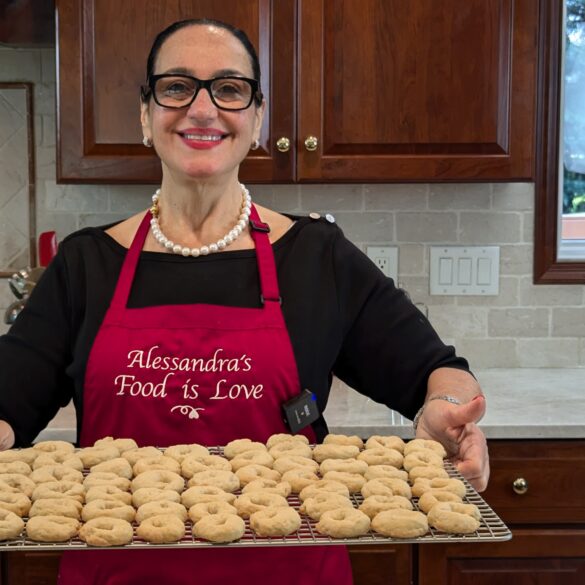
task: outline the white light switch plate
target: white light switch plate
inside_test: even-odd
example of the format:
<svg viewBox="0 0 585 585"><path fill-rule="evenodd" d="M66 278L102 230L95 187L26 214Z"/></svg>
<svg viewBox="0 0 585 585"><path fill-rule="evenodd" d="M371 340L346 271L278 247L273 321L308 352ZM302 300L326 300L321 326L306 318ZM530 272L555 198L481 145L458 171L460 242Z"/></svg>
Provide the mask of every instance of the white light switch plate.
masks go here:
<svg viewBox="0 0 585 585"><path fill-rule="evenodd" d="M393 279L396 284L398 277L398 246L366 246L366 255L375 263L386 276Z"/></svg>
<svg viewBox="0 0 585 585"><path fill-rule="evenodd" d="M430 295L499 295L499 254L500 250L498 246L431 246L430 251Z"/></svg>

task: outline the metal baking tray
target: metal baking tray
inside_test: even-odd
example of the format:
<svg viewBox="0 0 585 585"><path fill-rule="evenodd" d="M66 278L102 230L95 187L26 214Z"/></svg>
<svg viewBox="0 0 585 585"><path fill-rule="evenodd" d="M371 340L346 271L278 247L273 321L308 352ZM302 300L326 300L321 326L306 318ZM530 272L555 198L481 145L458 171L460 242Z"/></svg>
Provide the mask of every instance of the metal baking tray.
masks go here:
<svg viewBox="0 0 585 585"><path fill-rule="evenodd" d="M283 537L258 537L250 528L247 519L245 535L239 540L231 543L221 544L212 543L196 538L192 533L192 521L186 521L185 536L179 542L166 544L151 544L140 539L135 535L133 541L127 545L118 547L97 547L89 546L79 538L74 538L69 541L60 543L43 543L30 540L26 538L26 525L21 538L0 542L0 551L35 550L78 550L102 548L114 549L169 548L185 548L285 546L338 545L358 545L410 543L419 544L433 543L486 542L505 541L513 538L510 530L486 502L447 460L445 467L450 476L461 480L466 484L467 492L464 502L477 505L481 514L481 525L476 532L464 535L443 533L431 528L425 536L412 539L398 539L386 537L372 531L365 535L354 538L336 539L318 533L315 527L316 522L301 513L302 525L296 533ZM298 510L302 502L295 494L288 497L289 505ZM363 502L362 495L352 495L351 499L356 508ZM209 448L212 454L221 454L221 448ZM418 498L413 498L413 506L418 509Z"/></svg>

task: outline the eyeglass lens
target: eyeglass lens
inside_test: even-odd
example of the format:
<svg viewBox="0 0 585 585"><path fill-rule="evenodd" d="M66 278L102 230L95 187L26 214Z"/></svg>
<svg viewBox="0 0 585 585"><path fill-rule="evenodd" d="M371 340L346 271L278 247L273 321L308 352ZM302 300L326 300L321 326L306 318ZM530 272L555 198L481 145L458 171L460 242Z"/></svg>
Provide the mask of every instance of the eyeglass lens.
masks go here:
<svg viewBox="0 0 585 585"><path fill-rule="evenodd" d="M212 100L216 106L225 109L242 109L248 107L252 100L252 87L247 80L234 78L218 78L212 80L208 86ZM156 80L154 91L156 100L162 106L177 108L189 105L199 88L204 86L199 82L192 78L177 76L160 78Z"/></svg>

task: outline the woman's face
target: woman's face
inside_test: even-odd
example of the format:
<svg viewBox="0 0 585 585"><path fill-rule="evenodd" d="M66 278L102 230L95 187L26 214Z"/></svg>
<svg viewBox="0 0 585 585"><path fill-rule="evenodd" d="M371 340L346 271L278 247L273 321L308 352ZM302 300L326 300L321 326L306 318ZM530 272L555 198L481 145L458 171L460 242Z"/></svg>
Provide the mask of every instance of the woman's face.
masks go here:
<svg viewBox="0 0 585 585"><path fill-rule="evenodd" d="M161 107L155 103L153 98L141 106L141 119L144 135L151 138L163 165L176 179L226 177L237 176L238 167L247 154L253 141L259 138L265 103L258 107L253 103L248 109L239 111L227 111L219 109L213 104L207 91L202 88L193 103L187 108L174 110ZM251 60L244 46L227 30L210 26L195 25L180 29L165 41L160 49L155 65L154 74L181 73L203 79L229 75L253 78Z"/></svg>

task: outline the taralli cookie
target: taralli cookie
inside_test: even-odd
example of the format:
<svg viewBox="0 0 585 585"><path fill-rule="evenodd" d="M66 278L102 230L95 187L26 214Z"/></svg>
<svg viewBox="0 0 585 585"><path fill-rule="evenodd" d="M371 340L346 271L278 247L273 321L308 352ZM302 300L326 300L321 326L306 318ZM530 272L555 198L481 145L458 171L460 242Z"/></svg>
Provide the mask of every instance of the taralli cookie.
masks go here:
<svg viewBox="0 0 585 585"><path fill-rule="evenodd" d="M266 443L267 448L270 449L275 445L280 442L287 442L292 440L300 442L307 445L309 444L309 440L306 436L302 435L292 435L284 433L278 433L270 436Z"/></svg>
<svg viewBox="0 0 585 585"><path fill-rule="evenodd" d="M400 437L392 435L386 436L377 435L373 435L366 441L365 446L366 449L379 448L387 448L396 450L403 454L404 451L405 443Z"/></svg>
<svg viewBox="0 0 585 585"><path fill-rule="evenodd" d="M327 459L347 459L356 458L360 451L359 447L352 445L321 444L314 447L312 455L314 460L320 463Z"/></svg>
<svg viewBox="0 0 585 585"><path fill-rule="evenodd" d="M253 450L251 451L246 451L239 454L230 461L232 470L236 471L240 468L250 464L259 464L271 468L274 462L274 458L267 451Z"/></svg>
<svg viewBox="0 0 585 585"><path fill-rule="evenodd" d="M347 436L349 435L335 434L327 434L323 440L323 444L351 445L354 445L361 449L364 447L364 442L359 436L355 435Z"/></svg>
<svg viewBox="0 0 585 585"><path fill-rule="evenodd" d="M369 480L363 487L361 491L364 498L367 498L374 495L399 495L410 499L412 496L411 488L407 482L396 478L379 478L377 479Z"/></svg>
<svg viewBox="0 0 585 585"><path fill-rule="evenodd" d="M403 463L403 456L398 450L381 447L379 448L370 448L363 451L357 456L358 460L364 461L369 465L388 465L400 468Z"/></svg>
<svg viewBox="0 0 585 585"><path fill-rule="evenodd" d="M408 474L410 481L414 483L417 479L422 478L430 479L437 478L448 478L449 476L447 472L444 468L440 467L430 466L416 466L409 470Z"/></svg>
<svg viewBox="0 0 585 585"><path fill-rule="evenodd" d="M159 455L161 456L150 457L146 457L137 461L137 462L131 469L134 475L137 476L146 471L161 470L170 471L177 474L181 474L181 464L174 458L167 456Z"/></svg>
<svg viewBox="0 0 585 585"><path fill-rule="evenodd" d="M178 492L173 490L154 488L140 488L131 495L131 501L135 508L138 508L148 502L166 500L164 501L181 502L181 497Z"/></svg>
<svg viewBox="0 0 585 585"><path fill-rule="evenodd" d="M442 502L448 502L463 503L461 497L451 492L431 489L423 493L418 502L418 506L421 511L427 514L435 504Z"/></svg>
<svg viewBox="0 0 585 585"><path fill-rule="evenodd" d="M417 450L430 450L436 453L443 459L447 457L447 453L445 449L442 444L436 441L429 439L414 439L408 442L407 442L404 448L404 455L407 455Z"/></svg>
<svg viewBox="0 0 585 585"><path fill-rule="evenodd" d="M329 471L323 475L323 479L338 481L346 486L351 494L360 492L366 481L363 475L354 473L350 473L338 471Z"/></svg>
<svg viewBox="0 0 585 585"><path fill-rule="evenodd" d="M98 440L94 443L94 447L113 446L117 448L121 454L129 450L138 448L136 441L130 438L121 438L105 437Z"/></svg>
<svg viewBox="0 0 585 585"><path fill-rule="evenodd" d="M292 491L290 483L283 481L278 482L273 480L259 478L248 483L242 490L242 493L247 493L257 491L261 491L267 493L275 493L284 497L287 497Z"/></svg>
<svg viewBox="0 0 585 585"><path fill-rule="evenodd" d="M180 493L183 491L185 484L184 479L179 474L168 471L160 470L153 470L144 472L134 478L131 483L131 491L134 492L141 488L150 487L161 489L170 489Z"/></svg>
<svg viewBox="0 0 585 585"><path fill-rule="evenodd" d="M286 536L298 531L301 525L301 518L297 511L291 507L286 508L281 507L277 508L267 508L254 513L250 517L250 527L259 537L269 537Z"/></svg>
<svg viewBox="0 0 585 585"><path fill-rule="evenodd" d="M34 460L31 467L35 470L45 466L54 466L60 464L74 469L78 471L82 471L84 466L82 460L77 456L67 451L47 453L38 451L39 455Z"/></svg>
<svg viewBox="0 0 585 585"><path fill-rule="evenodd" d="M346 485L336 481L322 479L304 488L299 494L300 501L305 501L308 497L312 497L322 492L336 493L349 499L349 491Z"/></svg>
<svg viewBox="0 0 585 585"><path fill-rule="evenodd" d="M204 516L193 526L193 533L195 537L217 543L223 543L232 542L238 540L244 535L245 529L245 523L243 519L236 515L229 513L219 513Z"/></svg>
<svg viewBox="0 0 585 585"><path fill-rule="evenodd" d="M0 541L11 540L19 537L23 530L25 525L23 520L16 514L8 510L0 509Z"/></svg>
<svg viewBox="0 0 585 585"><path fill-rule="evenodd" d="M76 536L80 527L79 521L75 519L62 516L36 516L27 520L26 527L26 534L28 539L38 542L64 542Z"/></svg>
<svg viewBox="0 0 585 585"><path fill-rule="evenodd" d="M87 489L85 496L86 503L99 499L116 500L125 504L132 504L132 495L129 493L114 486L106 485L101 486L95 486Z"/></svg>
<svg viewBox="0 0 585 585"><path fill-rule="evenodd" d="M197 456L205 456L209 455L209 450L202 445L193 443L194 444L181 444L170 446L164 450L164 456L174 459L181 464L186 457L194 455Z"/></svg>
<svg viewBox="0 0 585 585"><path fill-rule="evenodd" d="M374 495L364 499L363 503L358 508L372 519L378 514L383 511L397 509L413 510L413 506L410 500L402 496L394 496Z"/></svg>
<svg viewBox="0 0 585 585"><path fill-rule="evenodd" d="M25 449L13 449L0 452L0 463L24 462L31 467L38 456L44 452L31 448L27 448Z"/></svg>
<svg viewBox="0 0 585 585"><path fill-rule="evenodd" d="M304 488L317 482L321 479L318 476L307 468L295 468L283 473L282 477L282 481L287 482L291 487L292 492L296 494L300 493Z"/></svg>
<svg viewBox="0 0 585 585"><path fill-rule="evenodd" d="M29 476L14 473L8 474L0 474L0 492L4 492L23 493L30 498L36 486L35 482L31 480Z"/></svg>
<svg viewBox="0 0 585 585"><path fill-rule="evenodd" d="M15 473L24 475L29 476L32 470L30 465L23 461L12 461L10 462L0 462L0 474L9 473L7 474Z"/></svg>
<svg viewBox="0 0 585 585"><path fill-rule="evenodd" d="M79 537L89 545L101 547L114 546L120 546L128 544L133 540L133 529L131 524L123 519L107 517L97 517L86 522L79 531Z"/></svg>
<svg viewBox="0 0 585 585"><path fill-rule="evenodd" d="M240 468L235 472L240 481L241 485L244 486L253 480L261 478L266 479L271 479L275 481L280 481L281 475L278 471L256 464L251 464Z"/></svg>
<svg viewBox="0 0 585 585"><path fill-rule="evenodd" d="M285 441L279 442L270 448L269 452L272 457L276 459L280 457L289 456L293 456L304 457L310 459L312 456L312 450L310 446L299 441L292 440L290 441Z"/></svg>
<svg viewBox="0 0 585 585"><path fill-rule="evenodd" d="M108 485L116 487L124 491L128 491L131 485L131 481L112 472L90 472L85 478L83 484L86 489L97 486Z"/></svg>
<svg viewBox="0 0 585 585"><path fill-rule="evenodd" d="M449 502L435 504L428 513L428 522L434 528L443 532L457 534L467 534L475 532L480 527L480 514L478 509L475 505Z"/></svg>
<svg viewBox="0 0 585 585"><path fill-rule="evenodd" d="M232 470L230 462L226 459L217 455L188 455L183 460L181 464L181 474L186 478L191 478L196 473L210 469L215 469L228 471Z"/></svg>
<svg viewBox="0 0 585 585"><path fill-rule="evenodd" d="M69 498L65 498L51 498L36 500L32 505L28 514L29 517L42 516L64 516L80 520L81 516L82 505L79 501Z"/></svg>
<svg viewBox="0 0 585 585"><path fill-rule="evenodd" d="M253 492L249 493L243 494L237 498L234 504L240 516L247 519L253 513L268 507L288 507L288 502L285 498L276 494L272 494L260 492Z"/></svg>
<svg viewBox="0 0 585 585"><path fill-rule="evenodd" d="M461 480L454 478L436 478L430 479L420 478L415 481L412 488L413 497L419 497L426 491L433 489L437 489L443 491L449 491L458 495L462 498L464 498L466 493L466 486Z"/></svg>
<svg viewBox="0 0 585 585"><path fill-rule="evenodd" d="M119 449L112 445L108 446L88 447L80 450L76 454L82 461L85 468L91 468L100 463L120 457L120 453Z"/></svg>
<svg viewBox="0 0 585 585"><path fill-rule="evenodd" d="M436 453L427 449L420 449L409 453L404 456L403 467L408 471L415 467L422 466L432 466L442 468L443 466L443 459Z"/></svg>
<svg viewBox="0 0 585 585"><path fill-rule="evenodd" d="M330 536L334 538L349 538L361 536L367 533L370 528L370 519L367 515L360 511L352 508L339 508L341 509L327 511L322 514L315 527L319 533Z"/></svg>
<svg viewBox="0 0 585 585"><path fill-rule="evenodd" d="M58 463L57 465L40 467L29 474L29 478L36 484L45 483L51 481L72 481L78 483L83 483L83 476L82 472L67 466Z"/></svg>
<svg viewBox="0 0 585 585"><path fill-rule="evenodd" d="M188 482L188 487L197 486L209 485L218 487L227 492L234 492L240 488L240 481L237 475L231 471L217 470L212 469L194 474Z"/></svg>
<svg viewBox="0 0 585 585"><path fill-rule="evenodd" d="M363 476L368 480L386 477L401 479L406 482L409 478L408 472L390 465L370 465Z"/></svg>
<svg viewBox="0 0 585 585"><path fill-rule="evenodd" d="M315 473L319 470L319 464L314 460L304 457L292 455L285 456L275 459L272 468L282 474L293 469L302 469L309 470Z"/></svg>
<svg viewBox="0 0 585 585"><path fill-rule="evenodd" d="M189 508L188 515L192 522L196 523L204 517L208 515L224 513L237 515L237 509L232 505L224 501L216 500L217 501L206 502L202 502L194 505Z"/></svg>
<svg viewBox="0 0 585 585"><path fill-rule="evenodd" d="M33 502L39 499L67 497L71 498L83 503L84 499L85 489L81 484L75 482L65 481L56 481L54 482L48 482L38 485L34 490L31 498Z"/></svg>
<svg viewBox="0 0 585 585"><path fill-rule="evenodd" d="M415 538L423 536L428 532L429 528L427 517L422 513L417 511L401 509L391 509L393 510L382 511L373 518L371 526L374 531L385 536L393 538Z"/></svg>
<svg viewBox="0 0 585 585"><path fill-rule="evenodd" d="M135 519L139 523L150 517L163 514L173 514L180 518L184 523L188 517L186 507L179 503L162 500L145 504L138 508Z"/></svg>
<svg viewBox="0 0 585 585"><path fill-rule="evenodd" d="M321 516L324 512L341 508L353 508L352 502L344 496L338 494L328 493L322 493L306 499L300 507L300 511L316 521L320 520Z"/></svg>
<svg viewBox="0 0 585 585"><path fill-rule="evenodd" d="M189 509L194 505L198 503L216 501L224 501L232 504L236 499L236 495L224 491L218 487L210 486L194 486L189 488L181 494L181 501L184 506Z"/></svg>
<svg viewBox="0 0 585 585"><path fill-rule="evenodd" d="M182 539L185 533L185 525L183 521L175 515L171 514L162 514L147 518L137 527L136 532L137 537L149 543L159 543L157 544L176 542Z"/></svg>
<svg viewBox="0 0 585 585"><path fill-rule="evenodd" d="M122 457L128 460L128 461L132 467L141 459L148 457L152 457L161 455L161 451L153 446L149 446L145 447L140 447L127 450L120 454Z"/></svg>
<svg viewBox="0 0 585 585"><path fill-rule="evenodd" d="M0 492L0 509L11 511L21 517L28 515L31 505L29 497L22 493Z"/></svg>
<svg viewBox="0 0 585 585"><path fill-rule="evenodd" d="M50 441L42 441L34 444L32 448L38 451L46 453L63 452L67 452L73 454L75 449L74 445L68 442L64 441L56 440Z"/></svg>
<svg viewBox="0 0 585 585"><path fill-rule="evenodd" d="M368 469L368 464L364 461L356 459L326 459L320 464L319 468L322 475L326 474L328 472L333 471L358 474L364 475Z"/></svg>
<svg viewBox="0 0 585 585"><path fill-rule="evenodd" d="M128 479L132 479L133 475L133 470L129 462L124 457L118 457L95 465L91 467L91 473L102 472L113 473L121 477Z"/></svg>
<svg viewBox="0 0 585 585"><path fill-rule="evenodd" d="M254 450L266 451L267 449L265 445L261 443L252 441L252 440L245 438L241 439L237 439L230 442L223 448L223 453L226 458L232 459L241 453Z"/></svg>
<svg viewBox="0 0 585 585"><path fill-rule="evenodd" d="M93 500L85 505L82 510L82 520L85 522L94 518L101 517L108 517L119 518L130 522L134 521L136 511L132 506L124 504L121 502L114 500Z"/></svg>

